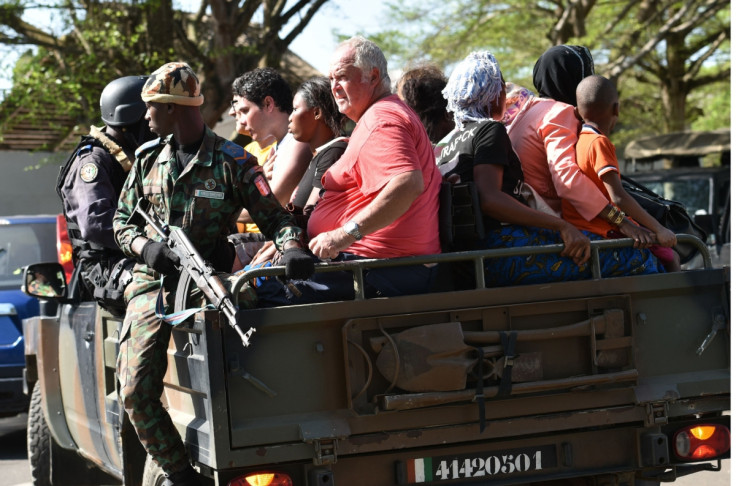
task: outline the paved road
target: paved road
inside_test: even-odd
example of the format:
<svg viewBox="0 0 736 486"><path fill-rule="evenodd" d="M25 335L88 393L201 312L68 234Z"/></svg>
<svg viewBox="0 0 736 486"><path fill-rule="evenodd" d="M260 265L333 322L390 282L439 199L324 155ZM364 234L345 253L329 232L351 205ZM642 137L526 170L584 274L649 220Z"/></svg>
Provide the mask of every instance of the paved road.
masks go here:
<svg viewBox="0 0 736 486"><path fill-rule="evenodd" d="M30 485L30 473L27 459L26 440L26 426L27 416L23 414L16 417L0 419L0 486Z"/></svg>
<svg viewBox="0 0 736 486"><path fill-rule="evenodd" d="M31 486L30 472L27 460L26 439L26 432L25 425L28 417L24 414L17 417L9 418L0 418L0 486ZM725 460L723 464L723 469L718 473L700 473L677 480L674 484L678 486L701 486L705 484L709 486L730 486L730 460Z"/></svg>

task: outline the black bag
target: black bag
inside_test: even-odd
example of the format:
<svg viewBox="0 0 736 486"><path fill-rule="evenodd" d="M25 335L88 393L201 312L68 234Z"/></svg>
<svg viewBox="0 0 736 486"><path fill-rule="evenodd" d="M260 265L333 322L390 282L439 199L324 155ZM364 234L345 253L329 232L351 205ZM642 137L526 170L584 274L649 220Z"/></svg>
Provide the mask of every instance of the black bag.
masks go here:
<svg viewBox="0 0 736 486"><path fill-rule="evenodd" d="M446 252L476 249L477 242L484 237L485 233L482 213L476 188L473 182L453 184L443 180L440 191L439 218L440 238L442 250Z"/></svg>
<svg viewBox="0 0 736 486"><path fill-rule="evenodd" d="M621 175L623 187L637 202L644 209L662 225L677 234L687 234L695 236L705 243L707 234L701 227L697 225L688 213L684 205L678 202L665 199L641 184L628 177ZM681 263L685 263L692 259L698 251L695 247L685 244L677 244L673 249L679 254Z"/></svg>
<svg viewBox="0 0 736 486"><path fill-rule="evenodd" d="M92 292L92 296L100 306L104 308L113 314L121 316L125 314L126 308L126 304L124 298L124 291L127 286L132 280L133 274L133 270L136 260L132 258L125 257L118 260L115 264L110 267L107 262L97 262L90 268L82 271L82 279L85 284Z"/></svg>

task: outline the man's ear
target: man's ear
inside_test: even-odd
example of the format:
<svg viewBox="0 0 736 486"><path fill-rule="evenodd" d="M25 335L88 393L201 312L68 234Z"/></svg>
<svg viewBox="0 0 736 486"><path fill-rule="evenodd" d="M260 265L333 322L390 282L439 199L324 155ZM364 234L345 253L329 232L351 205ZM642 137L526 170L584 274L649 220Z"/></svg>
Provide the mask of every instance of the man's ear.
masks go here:
<svg viewBox="0 0 736 486"><path fill-rule="evenodd" d="M579 113L578 108L576 105L574 108L574 113L577 119L582 120L582 118L580 114Z"/></svg>
<svg viewBox="0 0 736 486"><path fill-rule="evenodd" d="M381 81L380 77L379 68L375 67L371 69L371 71L370 80L372 85L376 86L380 84Z"/></svg>
<svg viewBox="0 0 736 486"><path fill-rule="evenodd" d="M618 101L613 104L613 116L619 117L619 112L620 106Z"/></svg>
<svg viewBox="0 0 736 486"><path fill-rule="evenodd" d="M273 98L269 95L265 96L262 103L263 106L263 110L270 113L270 112L274 110L275 106L275 102Z"/></svg>

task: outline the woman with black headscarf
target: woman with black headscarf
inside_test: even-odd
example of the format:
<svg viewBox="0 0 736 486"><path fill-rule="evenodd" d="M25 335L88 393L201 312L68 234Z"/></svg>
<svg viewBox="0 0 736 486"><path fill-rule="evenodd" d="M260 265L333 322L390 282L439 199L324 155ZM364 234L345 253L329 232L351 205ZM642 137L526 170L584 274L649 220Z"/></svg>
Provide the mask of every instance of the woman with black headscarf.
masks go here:
<svg viewBox="0 0 736 486"><path fill-rule="evenodd" d="M583 78L594 73L594 66L589 50L582 46L561 45L550 48L539 58L534 67L533 78L539 97L528 95L512 116L506 116L505 121L512 145L521 160L526 182L534 188L548 206L557 213L561 214L561 198L568 200L587 221L599 216L606 219L612 208L596 188L592 181L583 174L577 165L575 151L580 125L574 109L576 86ZM652 243L651 233L624 222L620 229L626 235L646 243Z"/></svg>
<svg viewBox="0 0 736 486"><path fill-rule="evenodd" d="M536 62L533 72L533 81L539 96L534 96L528 92L517 93L510 90L510 99L519 101L513 110L508 110L504 119L512 146L520 158L525 180L558 216L561 212L561 198L568 200L581 216L590 221L597 217L616 225L621 233L634 239L636 248L620 249L628 258L614 261L606 261L602 254L602 266L611 262L612 267L602 270L603 276L658 272L656 266L649 265L650 252L637 250L652 245L655 240L653 233L632 223L626 218L618 220L615 209L600 192L592 181L580 171L576 161L575 146L577 142L580 123L575 113L575 90L582 79L594 73L594 65L589 50L582 46L560 45L548 49ZM591 234L586 233L593 239L600 239Z"/></svg>
<svg viewBox="0 0 736 486"><path fill-rule="evenodd" d="M549 98L574 106L577 104L575 94L577 85L583 78L595 74L593 59L588 49L582 46L570 45L559 45L549 49L537 60L533 72L533 81L540 97Z"/></svg>

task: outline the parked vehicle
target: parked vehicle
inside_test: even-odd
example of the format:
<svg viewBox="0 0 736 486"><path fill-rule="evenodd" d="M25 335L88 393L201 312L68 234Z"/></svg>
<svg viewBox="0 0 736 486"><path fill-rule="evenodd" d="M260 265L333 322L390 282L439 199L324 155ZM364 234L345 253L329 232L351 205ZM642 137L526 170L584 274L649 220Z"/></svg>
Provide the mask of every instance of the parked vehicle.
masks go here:
<svg viewBox="0 0 736 486"><path fill-rule="evenodd" d="M716 166L726 167L730 165L730 142L731 132L728 128L719 130L678 132L661 135L643 137L632 141L627 144L624 151L625 164L621 166L622 172L630 175L638 172L650 170L693 167ZM706 162L706 158L711 160Z"/></svg>
<svg viewBox="0 0 736 486"><path fill-rule="evenodd" d="M663 197L683 203L696 223L708 233L707 241L714 266L730 265L730 129L712 131L675 133L634 140L627 145L624 154L625 160L624 173ZM687 264L685 268L702 267L702 259L697 258Z"/></svg>
<svg viewBox="0 0 736 486"><path fill-rule="evenodd" d="M35 263L57 260L56 241L56 216L0 216L0 416L14 415L27 410L28 404L28 395L23 393L23 372L25 365L22 320L39 314L39 299L24 294L21 290L24 266Z"/></svg>
<svg viewBox="0 0 736 486"><path fill-rule="evenodd" d="M200 309L189 323L175 327L169 345L169 365L163 398L205 485L251 485L364 486L408 484L548 484L552 481L584 478L594 485L654 484L697 472L719 470L721 460L730 456L730 374L729 269L708 268L674 273L499 288L482 288L482 275L475 289L390 298L364 299L360 279L356 281L356 300L238 311L240 329L256 328L248 348L223 314L215 310ZM159 485L164 475L146 455L118 402L115 369L120 319L76 297L74 279L59 301L60 313L26 320L24 326L37 345L27 356L37 373L29 419L29 450L34 485L94 484ZM358 270L362 266L433 262L449 267L463 258L475 261L507 253L505 249L404 259L348 262L336 268ZM251 271L241 276L234 289L253 278L283 274L282 266ZM39 266L63 286L60 267L54 264ZM594 249L634 243L627 239L594 242ZM707 248L693 236L678 239L697 245L709 267ZM559 247L517 248L516 252L560 251ZM179 311L185 307L184 291L176 297Z"/></svg>

